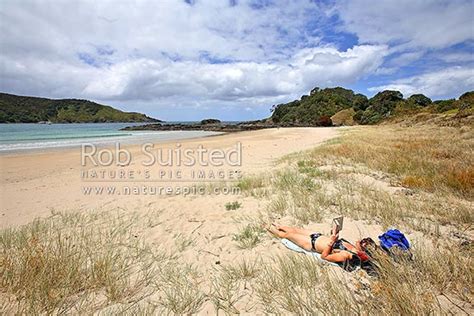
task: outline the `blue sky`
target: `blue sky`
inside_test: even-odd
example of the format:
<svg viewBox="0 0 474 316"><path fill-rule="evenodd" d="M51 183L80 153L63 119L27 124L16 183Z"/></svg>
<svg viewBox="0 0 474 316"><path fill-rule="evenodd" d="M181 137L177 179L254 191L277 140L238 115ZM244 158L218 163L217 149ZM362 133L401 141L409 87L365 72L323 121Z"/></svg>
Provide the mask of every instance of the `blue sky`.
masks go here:
<svg viewBox="0 0 474 316"><path fill-rule="evenodd" d="M383 89L398 89L406 96L421 92L434 99L457 97L463 92L474 89L474 1L375 1L371 0L331 1L288 0L232 1L202 0L187 1L175 0L153 1L22 1L4 0L0 5L0 90L4 92L55 98L84 98L111 105L127 111L138 111L165 120L196 120L204 118L219 118L225 120L261 119L268 116L271 105L296 99L316 86L323 87L344 86L370 96Z"/></svg>

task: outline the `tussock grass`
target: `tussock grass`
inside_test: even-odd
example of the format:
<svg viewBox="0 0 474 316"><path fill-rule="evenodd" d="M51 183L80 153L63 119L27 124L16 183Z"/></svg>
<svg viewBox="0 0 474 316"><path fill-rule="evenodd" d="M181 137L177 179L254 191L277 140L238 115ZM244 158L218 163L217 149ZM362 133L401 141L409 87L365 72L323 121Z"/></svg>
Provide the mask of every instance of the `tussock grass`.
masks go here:
<svg viewBox="0 0 474 316"><path fill-rule="evenodd" d="M378 279L373 282L371 289L374 308L380 311L393 311L398 314L411 314L415 315L439 313L441 308L439 301L440 296L455 293L460 298L468 302L473 299L473 291L471 286L473 279L473 270L472 257L467 253L458 253L435 247L423 241L414 242L412 250L414 257L413 261L406 257L401 256L395 261L390 259L387 255L379 252L375 254L376 261L380 267Z"/></svg>
<svg viewBox="0 0 474 316"><path fill-rule="evenodd" d="M416 197L410 195L389 193L377 187L359 182L354 178L344 175L331 181L333 190L329 191L320 190L312 193L307 199L314 201L313 207L317 206L322 211L329 210L354 219L361 219L380 224L386 228L398 225L405 226L424 233L433 234L440 225L451 225L462 231L470 227L473 219L470 203L456 198L451 198L444 195L435 195L419 193ZM281 199L277 197L269 203L268 211L280 214L287 200ZM311 206L301 209L311 215Z"/></svg>
<svg viewBox="0 0 474 316"><path fill-rule="evenodd" d="M198 313L206 297L198 285L200 277L191 266L179 263L177 258L157 249L153 249L142 241L136 232L149 223L150 219L155 220L157 215L148 213L143 216L123 211L114 212L54 213L50 218L38 219L22 227L5 229L0 232L0 306L3 311L10 314L28 314L93 313L99 311L125 314L144 313L160 311L178 314ZM183 248L189 246L188 239L184 238Z"/></svg>
<svg viewBox="0 0 474 316"><path fill-rule="evenodd" d="M243 227L239 233L233 235L233 240L237 242L238 247L242 249L249 249L255 247L262 239L264 232L263 228L257 224L248 224Z"/></svg>
<svg viewBox="0 0 474 316"><path fill-rule="evenodd" d="M255 284L255 288L257 296L262 307L266 313L289 313L302 315L311 314L356 314L360 311L357 299L355 295L348 287L347 283L339 279L339 277L326 267L319 265L317 261L310 257L292 254L275 258L271 263L266 264L264 269Z"/></svg>
<svg viewBox="0 0 474 316"><path fill-rule="evenodd" d="M238 314L239 311L235 304L243 297L250 294L245 290L248 290L247 283L251 283L260 273L261 269L261 264L259 260L251 261L243 259L235 264L221 267L216 275L212 280L212 287L210 297L217 313L222 310L227 314Z"/></svg>
<svg viewBox="0 0 474 316"><path fill-rule="evenodd" d="M270 183L270 177L262 175L261 176L257 175L248 176L241 179L237 182L236 187L240 189L242 193L246 195L250 195L256 197L264 197L268 196L270 192L269 192L267 188Z"/></svg>
<svg viewBox="0 0 474 316"><path fill-rule="evenodd" d="M343 136L342 142L327 145L316 149L311 155L316 159L346 159L353 162L362 163L374 170L380 170L398 176L402 185L412 188L419 188L432 192L447 191L471 200L474 198L474 157L472 153L474 149L474 134L472 128L454 128L434 126L426 126L409 128L388 126L382 126L356 129Z"/></svg>
<svg viewBox="0 0 474 316"><path fill-rule="evenodd" d="M455 294L457 297L466 302L473 302L474 298L474 289L471 284L474 284L474 263L473 259L474 249L472 245L467 249L455 251L449 247L452 245L442 245L441 241L432 245L426 242L420 241L414 245L413 251L415 260L410 262L407 267L419 273L419 278L424 280L428 288L432 288L434 292L444 295Z"/></svg>
<svg viewBox="0 0 474 316"><path fill-rule="evenodd" d="M312 221L314 222L322 220L323 210L319 202L321 185L314 179L293 169L284 169L274 175L272 181L273 191L277 193L272 198L267 208L267 212L272 218L274 214L281 217L288 215L292 216L298 224L307 224Z"/></svg>
<svg viewBox="0 0 474 316"><path fill-rule="evenodd" d="M130 233L129 228L136 223L136 217L118 216L98 214L60 213L51 218L36 220L27 226L2 230L0 234L0 246L1 252L0 263L0 283L4 293L11 296L16 301L9 306L10 310L22 313L42 312L46 313L65 312L78 308L87 310L88 299L92 296L103 297L98 301L94 301L90 307L104 306L127 299L134 299L149 283L151 277L155 272L153 264L154 254L147 246L141 243ZM113 222L113 226L97 225L99 217L108 222Z"/></svg>
<svg viewBox="0 0 474 316"><path fill-rule="evenodd" d="M231 276L236 279L243 280L249 280L254 278L260 274L261 264L259 260L250 261L250 260L243 259L234 265L226 266L223 267L223 272Z"/></svg>
<svg viewBox="0 0 474 316"><path fill-rule="evenodd" d="M299 160L298 162L297 160L297 165L299 173L304 174L311 178L317 178L330 179L331 177L331 173L327 171L323 171L317 167L319 167L319 166L317 162L313 160Z"/></svg>
<svg viewBox="0 0 474 316"><path fill-rule="evenodd" d="M276 188L285 191L296 191L294 190L302 191L300 190L307 191L312 191L318 188L318 185L314 182L312 178L303 175L297 171L292 169L288 169L288 168L278 172L276 176L273 178Z"/></svg>
<svg viewBox="0 0 474 316"><path fill-rule="evenodd" d="M190 247L194 244L194 241L192 237L185 236L181 233L179 233L174 236L175 241L176 249L180 252L184 251Z"/></svg>
<svg viewBox="0 0 474 316"><path fill-rule="evenodd" d="M164 308L167 313L178 314L194 314L199 312L206 298L206 294L199 288L199 276L195 269L190 265L178 266L180 265L168 265L163 268L158 280L155 284L160 290L160 296L157 303Z"/></svg>
<svg viewBox="0 0 474 316"><path fill-rule="evenodd" d="M215 309L217 315L221 310L227 314L239 314L239 311L235 305L244 295L240 292L241 281L229 273L223 272L217 277L212 280L212 285L210 297Z"/></svg>
<svg viewBox="0 0 474 316"><path fill-rule="evenodd" d="M442 308L439 303L439 296L450 292L454 288L463 291L467 301L472 298L472 290L469 282L472 282L472 260L467 256L445 253L447 261L443 263L426 250L429 245L420 244L414 246L413 251L416 260L401 259L396 262L382 252L375 255L376 261L381 268L378 270L379 276L371 280L367 280L362 274L348 275L335 268L322 265L310 257L291 254L275 258L273 262L265 264L264 268L253 284L261 307L268 313L317 314L338 314L349 315L372 314L401 314L405 315L438 314L442 313ZM461 283L453 282L456 278L445 264L453 263L457 273L466 275L466 279ZM439 282L433 282L434 278Z"/></svg>
<svg viewBox="0 0 474 316"><path fill-rule="evenodd" d="M279 217L283 217L288 215L295 219L296 223L301 224L307 224L310 222L317 222L321 220L324 211L318 201L319 194L309 194L296 191L292 192L278 193L267 206L267 212L270 218Z"/></svg>

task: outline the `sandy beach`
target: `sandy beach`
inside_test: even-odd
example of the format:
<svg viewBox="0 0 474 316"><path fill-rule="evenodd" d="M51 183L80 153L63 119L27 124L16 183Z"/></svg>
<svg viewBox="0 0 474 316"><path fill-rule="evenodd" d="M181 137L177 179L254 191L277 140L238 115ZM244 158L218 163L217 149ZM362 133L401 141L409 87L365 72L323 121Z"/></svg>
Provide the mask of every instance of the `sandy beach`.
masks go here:
<svg viewBox="0 0 474 316"><path fill-rule="evenodd" d="M474 30L472 22L474 1L146 1L27 1L3 0L0 6L0 229L0 315L474 315Z"/></svg>
<svg viewBox="0 0 474 316"><path fill-rule="evenodd" d="M342 238L353 241L366 237L376 238L388 227L398 221L401 208L413 216L431 209L432 196L409 191L397 184L387 174L354 164L341 164L337 159L344 151L333 151L330 159L321 160L328 147L321 149L320 145L341 135L342 128L282 128L228 134L156 144L161 150L198 149L230 151L241 146L240 165L207 166L195 165L184 167L177 160L167 167L153 165L144 168L144 162L150 159L139 144L120 147L133 157L126 166L117 166L118 157L108 166L90 164L99 157L93 155L83 164L84 155L80 149L73 149L0 156L1 172L1 228L21 227L39 217L47 220L23 227L40 233L42 243L59 238L58 248L50 244L48 251L37 245L39 236L26 239L28 264L39 261L48 264L52 259L40 259L56 253L94 261L97 269L107 263L110 286L105 286L106 291L124 291L117 294L94 294L76 302L72 309L115 313L132 307L143 313L156 313L160 311L189 312L211 315L220 309L230 313L250 314L272 310L263 303L272 299L276 287L281 298L293 287L292 282L307 282L304 288L312 289L316 285L326 288L320 293L329 293L333 283L337 288L336 292L359 293L369 281L364 272L346 273L341 269L295 254L263 229L263 225L275 221L284 225L297 226L329 235L332 218L340 214L345 214ZM207 188L203 194L151 194L143 192L124 194L126 188L158 187L175 189L179 187ZM417 227L408 221L402 225L406 236L417 244L426 237ZM442 308L451 309L453 298L436 296ZM422 226L427 231L432 229L448 235L454 226L440 227ZM7 309L16 309L15 299L0 295ZM337 305L341 312L359 298L355 296ZM130 269L126 277L115 277L122 272L121 262L126 262ZM191 177L192 171L203 171L206 177L195 179ZM119 269L115 271L114 261L102 261L109 255L117 258ZM223 192L224 188L242 187L242 192ZM462 310L471 310L469 304L456 300ZM312 280L302 276L311 271L316 273ZM236 181L228 178L237 171L240 176ZM212 173L223 174L223 179L208 176ZM372 131L354 128L350 133ZM313 148L316 156L304 156ZM462 201L458 205L463 212L467 212ZM112 194L106 193L109 187L115 188ZM373 220L374 216L383 216L381 221ZM291 307L298 311L303 303ZM180 178L175 175L179 170L184 176ZM125 177L116 177L122 170ZM149 170L151 177L142 177ZM413 272L408 268L402 275ZM31 274L30 267L23 273ZM108 147L97 150L114 150ZM427 261L419 258L420 264Z"/></svg>
<svg viewBox="0 0 474 316"><path fill-rule="evenodd" d="M216 214L220 214L224 204L234 198L230 196L165 196L151 196L141 195L137 196L97 195L92 194L86 195L82 192L82 187L87 184L81 176L81 157L80 149L69 149L37 153L5 155L0 156L1 174L1 228L29 223L35 218L50 215L52 211L85 211L93 209L105 209L123 208L133 211L151 207L163 209L165 213L182 213L184 222L188 218L197 216L206 219L217 209ZM260 172L271 171L279 158L291 153L309 149L338 135L335 128L290 128L288 129L274 129L228 134L218 136L180 141L184 148L192 148L201 145L210 148L225 149L239 142L242 144L242 164L239 168L244 176ZM132 164L137 164L146 158L140 149L140 144L124 146L135 156ZM164 149L176 147L176 142L165 142L158 145ZM167 182L165 176L159 185L168 185L172 182L176 185L176 181ZM106 185L111 183L106 181L97 181L94 185ZM126 185L141 184L137 182L128 182ZM167 172L172 171L172 167L167 168ZM258 208L258 204L251 207ZM188 181L186 185L193 184Z"/></svg>

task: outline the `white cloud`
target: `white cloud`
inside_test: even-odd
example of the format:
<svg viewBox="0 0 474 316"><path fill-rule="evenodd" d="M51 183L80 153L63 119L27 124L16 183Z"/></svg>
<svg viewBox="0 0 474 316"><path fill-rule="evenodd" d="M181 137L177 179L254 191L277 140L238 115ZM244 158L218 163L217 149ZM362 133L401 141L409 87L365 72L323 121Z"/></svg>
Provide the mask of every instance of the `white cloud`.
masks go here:
<svg viewBox="0 0 474 316"><path fill-rule="evenodd" d="M474 53L470 52L469 53L465 53L459 52L461 53L456 53L438 54L437 57L442 60L449 63L469 62L473 62L474 60Z"/></svg>
<svg viewBox="0 0 474 316"><path fill-rule="evenodd" d="M191 6L182 1L109 1L99 1L88 0L71 2L67 1L23 1L5 0L0 7L2 36L1 35L2 54L29 55L35 54L40 55L48 54L52 57L71 59L78 52L91 50L97 45L107 45L117 50L111 61L135 57L154 57L164 53L188 59L198 59L204 51L217 58L259 61L291 55L293 50L297 50L302 43L296 39L303 38L314 43L318 41L317 34L306 34L305 29L307 21L319 19L317 7L306 1L282 1L280 6L271 6L258 10L253 10L245 1L240 5L231 8L226 1L200 0Z"/></svg>
<svg viewBox="0 0 474 316"><path fill-rule="evenodd" d="M396 57L390 60L389 65L392 65L398 67L404 66L409 64L420 59L425 53L424 51L415 51L413 52L409 52L403 53Z"/></svg>
<svg viewBox="0 0 474 316"><path fill-rule="evenodd" d="M325 86L350 83L376 70L383 61L387 47L379 45L356 46L344 51L319 43L321 32L315 27L309 29L308 24L326 16L314 3L307 1L288 1L254 10L246 0L233 8L225 2L209 1L197 1L191 6L182 1L150 1L136 2L92 1L74 2L46 1L40 3L33 1L4 1L0 7L1 18L0 23L0 61L1 89L8 92L55 97L80 97L98 100L143 101L166 99L171 103L180 101L189 104L192 100L205 99L240 102L255 98L276 100L283 96L305 93L316 85Z"/></svg>
<svg viewBox="0 0 474 316"><path fill-rule="evenodd" d="M163 110L175 108L200 109L261 108L301 96L315 86L346 86L372 75L392 75L402 66L425 56L423 52L428 52L473 38L469 12L473 5L469 2L420 2L354 1L337 3L335 11L342 19L342 29L357 34L360 44L327 43L339 22L330 21L321 3L307 0L283 0L255 9L249 0L238 1L238 5L231 7L227 1L200 0L189 6L183 1L123 1L101 0L61 1L3 0L0 7L0 91L49 97L66 97L87 98L108 103L131 110L144 111L136 106ZM453 54L442 61L466 61L470 56ZM384 66L384 59L391 53L400 54ZM344 40L344 36L337 34L336 38ZM416 84L401 82L407 86Z"/></svg>
<svg viewBox="0 0 474 316"><path fill-rule="evenodd" d="M346 51L340 51L330 47L306 49L302 50L291 59L289 64L280 62L271 63L240 62L220 64L207 64L193 61L173 62L162 60L141 59L122 62L103 69L96 70L97 74L88 82L83 91L85 95L100 99L138 100L152 98L165 98L177 95L181 96L198 97L220 100L234 100L259 97L273 97L306 92L317 84L324 86L354 82L358 77L369 74L379 67L387 50L386 46L357 46Z"/></svg>
<svg viewBox="0 0 474 316"><path fill-rule="evenodd" d="M339 3L334 11L338 13L343 22L343 29L357 35L362 43L371 43L401 45L409 47L442 48L474 39L473 20L474 2L470 0L464 0L444 1L440 0L432 1L410 0L388 1L358 0L346 0Z"/></svg>
<svg viewBox="0 0 474 316"><path fill-rule="evenodd" d="M381 45L361 45L342 51L332 46L320 45L317 31L309 34L308 23L324 16L315 5L307 1L286 1L279 6L269 6L256 11L246 3L233 7L218 1L197 1L192 7L184 2L166 1L122 2L118 5L113 1L51 2L5 1L0 8L4 17L1 21L0 89L16 93L57 97L80 97L98 100L133 101L146 101L166 99L171 103L182 102L189 104L195 99L222 101L246 101L257 98L270 98L274 100L283 96L305 93L316 85L326 86L347 84L373 72L382 64L388 47ZM311 45L312 49L301 46Z"/></svg>
<svg viewBox="0 0 474 316"><path fill-rule="evenodd" d="M376 87L369 88L370 91L375 92L386 90L396 90L401 91L404 95L406 97L416 93L422 93L432 98L453 95L458 96L465 92L473 89L474 85L474 68L464 67L452 67L454 68L445 69L407 78L397 80L390 84Z"/></svg>

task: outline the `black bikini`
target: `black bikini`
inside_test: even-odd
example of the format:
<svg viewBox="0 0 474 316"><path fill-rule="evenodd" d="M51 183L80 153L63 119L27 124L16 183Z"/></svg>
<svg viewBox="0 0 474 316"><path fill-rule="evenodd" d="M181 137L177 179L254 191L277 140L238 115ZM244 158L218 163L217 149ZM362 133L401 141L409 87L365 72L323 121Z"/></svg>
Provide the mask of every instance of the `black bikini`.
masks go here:
<svg viewBox="0 0 474 316"><path fill-rule="evenodd" d="M333 249L337 249L347 251L353 254L355 254L354 252L346 248L343 242L345 242L349 244L351 243L342 238L341 238L335 241L332 248ZM310 233L311 245L311 249L314 251L316 251L315 244L315 242L317 239L318 238L324 234L318 233L312 233L311 235Z"/></svg>
<svg viewBox="0 0 474 316"><path fill-rule="evenodd" d="M316 251L315 244L316 239L320 237L321 236L323 235L320 233L313 233L310 235L311 241L311 247L313 251Z"/></svg>

